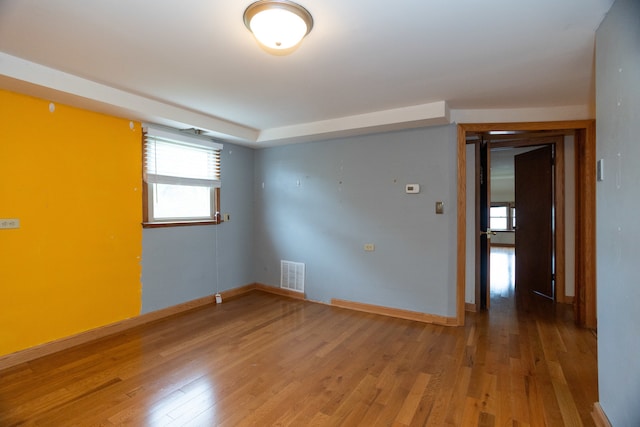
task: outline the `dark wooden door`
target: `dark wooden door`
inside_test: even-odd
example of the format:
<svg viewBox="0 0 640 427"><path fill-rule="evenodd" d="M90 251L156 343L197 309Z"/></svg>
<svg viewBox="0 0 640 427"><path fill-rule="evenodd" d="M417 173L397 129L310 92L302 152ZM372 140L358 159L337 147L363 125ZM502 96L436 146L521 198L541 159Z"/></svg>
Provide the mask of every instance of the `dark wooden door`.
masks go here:
<svg viewBox="0 0 640 427"><path fill-rule="evenodd" d="M490 228L490 218L489 214L490 210L490 153L488 141L482 141L477 143L476 149L477 157L477 168L479 187L479 191L478 195L479 199L478 226L479 251L480 277L480 309L488 309L490 305L490 243L491 233L486 231Z"/></svg>
<svg viewBox="0 0 640 427"><path fill-rule="evenodd" d="M515 209L516 215L515 262L516 266L515 279L516 292L533 292L554 299L553 262L553 145L546 146L515 156Z"/></svg>

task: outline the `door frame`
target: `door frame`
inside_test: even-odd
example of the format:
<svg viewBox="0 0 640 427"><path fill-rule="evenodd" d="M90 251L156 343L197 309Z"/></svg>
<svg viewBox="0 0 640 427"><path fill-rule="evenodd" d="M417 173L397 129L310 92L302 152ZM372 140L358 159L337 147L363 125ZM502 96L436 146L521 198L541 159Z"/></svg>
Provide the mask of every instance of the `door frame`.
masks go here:
<svg viewBox="0 0 640 427"><path fill-rule="evenodd" d="M574 300L576 323L581 326L589 328L596 328L596 282L595 259L595 186L596 182L595 159L595 120L575 120L570 121L458 124L457 131L457 177L458 181L457 210L457 249L456 320L458 325L464 325L465 317L466 249L466 191L466 144L467 132L488 132L494 130L521 131L572 130L576 133L574 141L576 157L576 168L575 190L576 196L575 229L575 296Z"/></svg>

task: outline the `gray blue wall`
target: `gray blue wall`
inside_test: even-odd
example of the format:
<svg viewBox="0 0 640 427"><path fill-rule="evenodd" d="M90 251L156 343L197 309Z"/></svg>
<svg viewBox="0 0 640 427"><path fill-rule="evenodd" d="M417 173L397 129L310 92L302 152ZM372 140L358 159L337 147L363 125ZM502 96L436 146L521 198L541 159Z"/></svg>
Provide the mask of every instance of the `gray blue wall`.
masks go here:
<svg viewBox="0 0 640 427"><path fill-rule="evenodd" d="M252 271L252 249L254 208L253 203L253 167L254 150L225 143L221 159L222 167L221 212L230 214L231 220L215 227L205 226L193 226L143 229L142 279L142 314L213 294L217 292L246 285L254 282ZM218 250L216 251L216 237Z"/></svg>
<svg viewBox="0 0 640 427"><path fill-rule="evenodd" d="M456 261L456 127L451 125L276 147L256 151L255 160L254 274L257 282L275 286L280 284L280 259L306 263L306 294L309 299L324 302L336 298L451 317L455 317ZM405 194L405 184L421 185L420 194ZM444 215L435 215L435 201L444 201ZM364 252L364 243L375 243L375 252Z"/></svg>
<svg viewBox="0 0 640 427"><path fill-rule="evenodd" d="M638 262L640 251L640 166L640 0L617 0L602 23L596 35L597 159L604 159L604 181L597 183L597 265L599 398L601 406L615 427L640 427L640 325L640 279Z"/></svg>
<svg viewBox="0 0 640 427"><path fill-rule="evenodd" d="M456 127L451 125L256 150L225 144L223 159L221 212L231 214L231 221L217 227L195 226L145 229L143 234L142 281L142 314L254 282L275 286L280 285L280 259L306 263L306 297L312 300L327 302L334 298L398 308L455 318L456 260ZM405 194L405 184L421 184L421 193L413 195ZM444 201L445 214L435 215L435 201ZM364 243L375 243L375 252L364 252ZM219 257L216 264L216 233Z"/></svg>

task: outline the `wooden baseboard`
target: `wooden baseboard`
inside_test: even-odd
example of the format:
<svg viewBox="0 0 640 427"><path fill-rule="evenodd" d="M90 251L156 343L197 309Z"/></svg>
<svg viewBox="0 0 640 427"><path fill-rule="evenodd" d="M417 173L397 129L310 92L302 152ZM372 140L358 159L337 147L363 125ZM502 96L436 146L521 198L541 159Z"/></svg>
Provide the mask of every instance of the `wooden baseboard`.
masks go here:
<svg viewBox="0 0 640 427"><path fill-rule="evenodd" d="M601 406L597 401L593 406L593 410L591 414L596 426L597 427L612 427L612 425L608 419Z"/></svg>
<svg viewBox="0 0 640 427"><path fill-rule="evenodd" d="M447 317L412 311L401 309L387 307L356 302L338 299L331 299L331 305L338 307L359 311L376 314L394 317L426 323L431 323L440 325L451 326L457 325L457 318L453 317Z"/></svg>
<svg viewBox="0 0 640 427"><path fill-rule="evenodd" d="M129 329L162 319L203 306L215 303L215 294L204 297L113 323L9 354L0 356L0 370L8 368L48 355L92 341L125 331ZM446 317L381 306L336 299L331 299L331 305L348 309L383 315L428 323L451 326L457 325L457 319L453 317ZM306 294L259 283L254 283L225 291L220 293L224 301L235 298L253 291L260 291L302 300L306 300L305 295Z"/></svg>
<svg viewBox="0 0 640 427"><path fill-rule="evenodd" d="M242 295L256 290L278 295L292 298L297 299L306 300L304 293L280 288L259 283L254 283L239 288L235 288L227 291L222 292L223 301L227 299L234 298Z"/></svg>
<svg viewBox="0 0 640 427"><path fill-rule="evenodd" d="M256 289L256 284L252 283L241 287L235 288L221 292L220 293L222 297L223 301L239 297Z"/></svg>
<svg viewBox="0 0 640 427"><path fill-rule="evenodd" d="M306 297L304 293L275 287L259 283L256 283L253 285L253 289L262 291L274 294L288 297L296 299L306 300Z"/></svg>
<svg viewBox="0 0 640 427"><path fill-rule="evenodd" d="M137 316L76 334L5 355L0 356L0 370L23 363L76 346L111 335L119 333L129 329L174 315L183 312L197 308L215 302L215 296L211 295L179 304L159 310Z"/></svg>
<svg viewBox="0 0 640 427"><path fill-rule="evenodd" d="M465 301L465 311L472 312L477 312L477 305L474 303L466 303Z"/></svg>
<svg viewBox="0 0 640 427"><path fill-rule="evenodd" d="M8 354L0 357L0 370L26 362L76 346L111 335L119 333L132 328L200 307L206 305L215 303L215 295L207 296L127 319L93 329L46 343ZM269 291L266 286L253 283L248 285L221 292L223 301L237 297L257 289Z"/></svg>

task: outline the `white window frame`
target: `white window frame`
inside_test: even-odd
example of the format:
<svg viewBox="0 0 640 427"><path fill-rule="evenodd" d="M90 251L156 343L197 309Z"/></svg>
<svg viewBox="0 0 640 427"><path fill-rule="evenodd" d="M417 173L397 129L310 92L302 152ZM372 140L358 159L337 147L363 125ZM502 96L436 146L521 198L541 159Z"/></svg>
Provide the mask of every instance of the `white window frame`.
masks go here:
<svg viewBox="0 0 640 427"><path fill-rule="evenodd" d="M145 200L144 225L148 226L159 225L182 225L208 223L218 223L220 219L219 210L219 192L221 187L220 170L220 159L223 145L208 138L193 134L189 134L173 129L157 125L143 124L143 182L145 190ZM166 184L190 187L204 187L209 188L210 200L210 215L200 216L169 218L165 217L156 218L154 212L155 184ZM163 146L177 148L183 147L187 150L193 149L205 151L210 155L213 163L209 165L206 176L191 177L161 170L158 170L158 164L162 161L151 157L156 155L156 150Z"/></svg>
<svg viewBox="0 0 640 427"><path fill-rule="evenodd" d="M497 207L506 208L506 214L505 218L507 227L503 229L501 228L496 228L491 225L491 218L495 218L489 215L489 221L491 230L501 232L513 231L515 230L513 222L515 213L515 202L497 202L491 204L491 208Z"/></svg>

